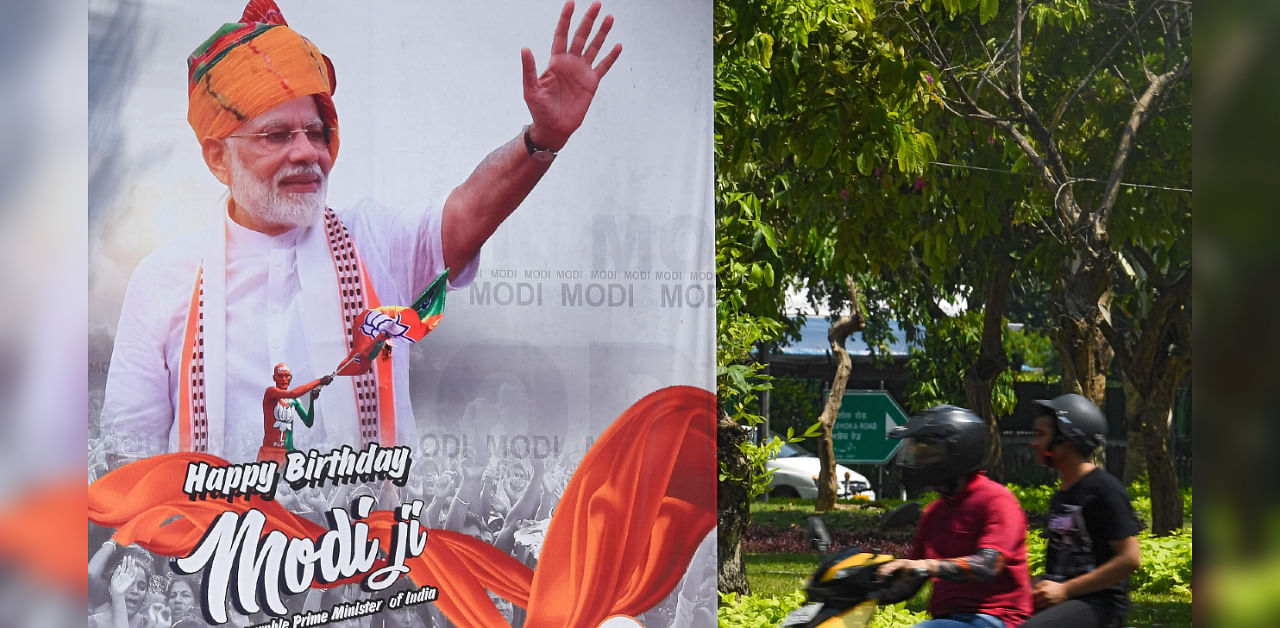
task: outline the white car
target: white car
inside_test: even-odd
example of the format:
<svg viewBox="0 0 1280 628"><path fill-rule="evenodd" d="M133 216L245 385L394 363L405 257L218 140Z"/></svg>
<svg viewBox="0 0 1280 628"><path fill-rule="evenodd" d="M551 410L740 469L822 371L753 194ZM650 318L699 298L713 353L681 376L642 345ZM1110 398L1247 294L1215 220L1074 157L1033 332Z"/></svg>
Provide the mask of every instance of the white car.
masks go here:
<svg viewBox="0 0 1280 628"><path fill-rule="evenodd" d="M783 443L778 455L765 463L766 469L772 470L773 474L769 487L769 495L773 497L798 497L806 499L815 499L818 493L817 480L820 469L820 461L818 457L790 443ZM858 495L870 500L875 500L875 492L871 490L866 477L844 466L836 464L837 498L846 499Z"/></svg>

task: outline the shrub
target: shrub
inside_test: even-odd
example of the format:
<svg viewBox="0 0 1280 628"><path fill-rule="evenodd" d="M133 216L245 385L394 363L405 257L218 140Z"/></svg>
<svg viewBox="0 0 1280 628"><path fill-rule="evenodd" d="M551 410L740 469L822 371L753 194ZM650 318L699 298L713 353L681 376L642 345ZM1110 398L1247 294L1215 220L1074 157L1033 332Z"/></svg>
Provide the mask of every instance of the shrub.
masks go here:
<svg viewBox="0 0 1280 628"><path fill-rule="evenodd" d="M777 597L751 596L741 596L732 593L721 594L718 615L718 628L775 627L793 610L800 607L804 603L805 595L801 588L793 592Z"/></svg>
<svg viewBox="0 0 1280 628"><path fill-rule="evenodd" d="M1030 486L1008 485L1009 489L1018 500L1024 511L1030 515L1035 514L1043 515L1047 514L1051 497L1057 489L1057 485Z"/></svg>
<svg viewBox="0 0 1280 628"><path fill-rule="evenodd" d="M1168 537L1156 537L1144 530L1138 537L1141 554L1141 566L1131 577L1131 592L1151 594L1171 593L1180 594L1191 594L1192 539L1188 532L1180 531ZM1035 576L1044 572L1046 542L1040 530L1029 531L1027 539L1029 573Z"/></svg>
<svg viewBox="0 0 1280 628"><path fill-rule="evenodd" d="M718 621L719 628L771 628L778 625L786 615L804 604L805 596L801 588L794 592L777 597L753 596L741 596L734 594L721 594ZM911 601L877 608L868 628L892 628L902 626L911 626L929 618L924 610L916 611L910 610Z"/></svg>
<svg viewBox="0 0 1280 628"><path fill-rule="evenodd" d="M1027 555L1028 573L1034 576L1044 573L1045 565L1045 555L1047 542L1041 530L1034 529L1028 531L1027 538Z"/></svg>
<svg viewBox="0 0 1280 628"><path fill-rule="evenodd" d="M929 619L928 613L922 610L914 612L907 608L907 601L895 605L878 607L867 628L893 628L905 626L911 626Z"/></svg>
<svg viewBox="0 0 1280 628"><path fill-rule="evenodd" d="M1144 531L1139 536L1142 559L1141 566L1132 577L1131 584L1133 590L1146 593L1168 593L1187 594L1191 593L1192 559L1192 537L1187 531L1179 531L1167 537L1155 537Z"/></svg>
<svg viewBox="0 0 1280 628"><path fill-rule="evenodd" d="M1024 486L1011 484L1006 487L1015 495L1025 512L1030 516L1043 515L1047 514L1051 497L1057 489L1058 483L1049 485L1035 486ZM1151 522L1151 502L1149 485L1146 478L1141 478L1130 485L1128 489L1135 514L1141 521ZM1181 489L1184 514L1190 517L1192 505L1192 489L1189 487Z"/></svg>

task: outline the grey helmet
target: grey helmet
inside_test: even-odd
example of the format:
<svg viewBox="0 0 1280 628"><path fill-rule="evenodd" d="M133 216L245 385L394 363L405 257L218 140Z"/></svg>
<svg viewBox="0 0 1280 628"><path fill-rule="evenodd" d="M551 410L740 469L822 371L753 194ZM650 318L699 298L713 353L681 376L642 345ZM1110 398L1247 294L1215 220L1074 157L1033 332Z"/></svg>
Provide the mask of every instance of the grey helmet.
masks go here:
<svg viewBox="0 0 1280 628"><path fill-rule="evenodd" d="M890 438L906 439L898 453L898 459L904 470L904 480L909 488L936 489L945 493L954 486L956 478L985 468L990 442L989 428L980 416L967 409L950 405L939 405L923 411L911 418L906 425L898 428L889 434Z"/></svg>
<svg viewBox="0 0 1280 628"><path fill-rule="evenodd" d="M1044 409L1045 414L1055 419L1057 430L1055 440L1064 439L1069 442L1086 458L1092 456L1095 451L1105 443L1108 426L1107 420L1099 408L1086 397L1076 394L1065 394L1050 400L1034 400L1034 404Z"/></svg>

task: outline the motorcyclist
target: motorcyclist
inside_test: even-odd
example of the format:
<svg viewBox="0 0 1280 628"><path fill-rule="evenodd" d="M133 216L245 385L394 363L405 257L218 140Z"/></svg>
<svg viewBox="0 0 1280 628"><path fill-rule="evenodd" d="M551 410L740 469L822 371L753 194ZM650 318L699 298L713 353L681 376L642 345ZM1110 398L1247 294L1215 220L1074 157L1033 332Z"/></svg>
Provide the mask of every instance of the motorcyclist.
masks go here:
<svg viewBox="0 0 1280 628"><path fill-rule="evenodd" d="M927 505L918 524L909 557L888 562L879 567L876 574L883 579L929 576L934 584L928 609L932 619L916 625L925 628L1012 628L1023 623L1032 611L1031 592L1026 561L1026 515L1010 491L986 476L984 469L990 442L989 430L983 419L966 409L946 404L927 409L889 435L905 440L898 452L908 490L936 490L941 496Z"/></svg>
<svg viewBox="0 0 1280 628"><path fill-rule="evenodd" d="M1141 527L1133 511L1127 490L1119 480L1090 461L1095 453L1105 442L1107 423L1104 415L1089 399L1073 393L1034 402L1042 412L1035 420L1032 446L1040 463L1058 470L1062 478L1061 486L1051 499L1046 530L1046 574L1035 583L1032 600L1037 613L1024 625L1029 628L1082 628L1123 626L1129 610L1129 575L1140 566L1140 552L1136 535Z"/></svg>

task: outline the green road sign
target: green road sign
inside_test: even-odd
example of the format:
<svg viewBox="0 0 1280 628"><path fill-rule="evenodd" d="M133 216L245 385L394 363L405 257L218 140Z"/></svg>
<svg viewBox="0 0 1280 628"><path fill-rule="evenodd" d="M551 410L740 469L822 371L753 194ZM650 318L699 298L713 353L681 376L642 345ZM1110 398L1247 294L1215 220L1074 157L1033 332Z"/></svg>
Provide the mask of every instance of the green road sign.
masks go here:
<svg viewBox="0 0 1280 628"><path fill-rule="evenodd" d="M843 464L884 464L894 455L901 441L888 438L888 433L898 426L904 425L910 417L886 391L873 390L845 391L833 430L833 441L836 459Z"/></svg>

